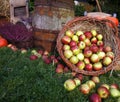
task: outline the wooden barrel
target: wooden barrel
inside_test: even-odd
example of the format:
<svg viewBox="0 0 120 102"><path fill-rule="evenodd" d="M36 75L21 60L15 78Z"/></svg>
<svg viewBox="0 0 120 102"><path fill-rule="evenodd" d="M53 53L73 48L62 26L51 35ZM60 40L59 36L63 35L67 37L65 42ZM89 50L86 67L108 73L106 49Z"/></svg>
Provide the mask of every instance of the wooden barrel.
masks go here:
<svg viewBox="0 0 120 102"><path fill-rule="evenodd" d="M72 19L74 16L74 1L72 0L35 0L35 10L33 15L32 24L34 28L34 41L35 47L41 47L45 49L46 50L50 51L54 49L56 44L56 38L59 32L65 23Z"/></svg>

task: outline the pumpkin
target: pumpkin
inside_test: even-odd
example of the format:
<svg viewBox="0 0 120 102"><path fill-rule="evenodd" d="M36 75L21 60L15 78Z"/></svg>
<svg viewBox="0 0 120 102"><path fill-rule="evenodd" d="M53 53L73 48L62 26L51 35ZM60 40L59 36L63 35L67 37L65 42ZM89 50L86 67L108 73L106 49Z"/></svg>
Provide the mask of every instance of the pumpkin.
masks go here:
<svg viewBox="0 0 120 102"><path fill-rule="evenodd" d="M110 17L106 17L106 19L112 21L117 27L119 25L119 21L116 17L108 16Z"/></svg>
<svg viewBox="0 0 120 102"><path fill-rule="evenodd" d="M8 45L8 44L7 40L1 37L0 40L0 48Z"/></svg>

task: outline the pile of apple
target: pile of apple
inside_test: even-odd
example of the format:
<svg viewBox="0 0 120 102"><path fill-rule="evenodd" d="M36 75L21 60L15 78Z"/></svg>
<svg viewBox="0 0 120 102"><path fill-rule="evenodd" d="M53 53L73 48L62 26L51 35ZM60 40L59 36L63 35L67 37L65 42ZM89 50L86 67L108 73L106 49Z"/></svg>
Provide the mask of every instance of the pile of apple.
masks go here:
<svg viewBox="0 0 120 102"><path fill-rule="evenodd" d="M104 67L106 67L111 64L113 60L115 55L114 54L112 50L111 46L107 45L105 45L105 42L103 40L103 35L98 33L97 31L93 29L94 30L88 31L83 31L77 30L79 31L74 32L70 30L67 30L64 35L61 39L62 44L63 44L62 48L65 59L66 58L73 64L81 70L92 71L98 71L102 69Z"/></svg>

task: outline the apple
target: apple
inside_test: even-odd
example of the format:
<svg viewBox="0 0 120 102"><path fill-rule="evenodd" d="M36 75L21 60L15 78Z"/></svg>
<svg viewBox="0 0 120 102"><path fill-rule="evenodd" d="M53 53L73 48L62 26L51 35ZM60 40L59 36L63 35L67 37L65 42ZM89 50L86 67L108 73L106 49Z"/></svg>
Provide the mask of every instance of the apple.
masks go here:
<svg viewBox="0 0 120 102"><path fill-rule="evenodd" d="M82 92L84 94L89 94L90 90L90 86L89 88L88 84L84 83L85 84L81 84L81 86L79 88L80 92Z"/></svg>
<svg viewBox="0 0 120 102"><path fill-rule="evenodd" d="M63 73L64 71L64 65L59 63L58 65L57 63L56 70L55 68L56 73Z"/></svg>
<svg viewBox="0 0 120 102"><path fill-rule="evenodd" d="M111 52L112 50L113 49L109 46L105 46L103 50L106 52Z"/></svg>
<svg viewBox="0 0 120 102"><path fill-rule="evenodd" d="M109 52L107 52L106 55L107 56L111 58L112 59L114 59L115 56L113 52L111 51Z"/></svg>
<svg viewBox="0 0 120 102"><path fill-rule="evenodd" d="M55 58L51 60L53 63L53 65L58 63L59 62L57 58Z"/></svg>
<svg viewBox="0 0 120 102"><path fill-rule="evenodd" d="M98 41L96 37L92 37L91 39L91 43L94 44L96 44Z"/></svg>
<svg viewBox="0 0 120 102"><path fill-rule="evenodd" d="M78 42L79 39L77 35L73 35L72 38L72 40Z"/></svg>
<svg viewBox="0 0 120 102"><path fill-rule="evenodd" d="M101 87L103 86L99 87L98 86L97 93L98 93L100 97L104 99L109 97L110 93L108 89L105 87Z"/></svg>
<svg viewBox="0 0 120 102"><path fill-rule="evenodd" d="M68 29L65 33L65 35L72 38L73 34L74 35L73 31L69 30Z"/></svg>
<svg viewBox="0 0 120 102"><path fill-rule="evenodd" d="M39 58L35 55L30 55L29 59L31 60L35 60Z"/></svg>
<svg viewBox="0 0 120 102"><path fill-rule="evenodd" d="M77 78L82 81L84 77L83 74L79 73L78 73L74 76Z"/></svg>
<svg viewBox="0 0 120 102"><path fill-rule="evenodd" d="M86 64L85 65L85 70L90 71L94 70L93 69L93 65L90 63Z"/></svg>
<svg viewBox="0 0 120 102"><path fill-rule="evenodd" d="M86 80L86 84L90 87L88 88L92 89L96 86L94 81L90 80L89 80L87 82Z"/></svg>
<svg viewBox="0 0 120 102"><path fill-rule="evenodd" d="M92 54L90 58L90 61L94 63L98 62L99 60L99 56L96 54Z"/></svg>
<svg viewBox="0 0 120 102"><path fill-rule="evenodd" d="M42 61L44 61L44 63L49 64L51 63L51 61L50 57L48 57Z"/></svg>
<svg viewBox="0 0 120 102"><path fill-rule="evenodd" d="M75 46L71 47L71 49L74 55L76 55L80 53L80 50L78 46Z"/></svg>
<svg viewBox="0 0 120 102"><path fill-rule="evenodd" d="M81 49L81 50L85 48L86 46L85 42L81 41L77 43L79 44L78 45L79 49Z"/></svg>
<svg viewBox="0 0 120 102"><path fill-rule="evenodd" d="M119 89L119 85L115 83L114 83L110 85L110 88L114 88Z"/></svg>
<svg viewBox="0 0 120 102"><path fill-rule="evenodd" d="M70 50L66 50L63 52L65 57L68 59L72 56L73 56L73 52Z"/></svg>
<svg viewBox="0 0 120 102"><path fill-rule="evenodd" d="M104 83L105 84L101 84L102 87L106 87L109 91L110 87L109 85Z"/></svg>
<svg viewBox="0 0 120 102"><path fill-rule="evenodd" d="M68 44L64 44L63 46L63 50L70 50L70 46Z"/></svg>
<svg viewBox="0 0 120 102"><path fill-rule="evenodd" d="M120 91L119 90L115 88L111 88L110 91L110 95L114 98L120 97Z"/></svg>
<svg viewBox="0 0 120 102"><path fill-rule="evenodd" d="M38 53L42 55L43 55L43 52L45 52L41 49L37 50Z"/></svg>
<svg viewBox="0 0 120 102"><path fill-rule="evenodd" d="M43 55L44 55L48 56L49 54L49 53L46 49L43 53Z"/></svg>
<svg viewBox="0 0 120 102"><path fill-rule="evenodd" d="M101 62L97 62L93 64L93 69L96 71L101 70L103 66Z"/></svg>
<svg viewBox="0 0 120 102"><path fill-rule="evenodd" d="M61 40L62 43L65 44L69 44L71 40L72 39L68 36L63 36Z"/></svg>
<svg viewBox="0 0 120 102"><path fill-rule="evenodd" d="M80 61L84 60L84 54L82 53L80 53L76 55L77 57Z"/></svg>
<svg viewBox="0 0 120 102"><path fill-rule="evenodd" d="M103 46L99 46L99 51L104 51L104 47Z"/></svg>
<svg viewBox="0 0 120 102"><path fill-rule="evenodd" d="M22 47L21 52L22 54L27 53L27 50L23 48Z"/></svg>
<svg viewBox="0 0 120 102"><path fill-rule="evenodd" d="M98 46L96 44L92 44L90 47L90 49L93 53L97 53L99 50Z"/></svg>
<svg viewBox="0 0 120 102"><path fill-rule="evenodd" d="M97 35L97 31L93 29L91 30L92 36L96 36Z"/></svg>
<svg viewBox="0 0 120 102"><path fill-rule="evenodd" d="M76 86L79 86L81 84L81 80L78 78L74 78L74 80L76 84Z"/></svg>
<svg viewBox="0 0 120 102"><path fill-rule="evenodd" d="M91 63L90 62L90 59L85 57L84 59L84 63L87 64Z"/></svg>
<svg viewBox="0 0 120 102"><path fill-rule="evenodd" d="M79 36L79 40L82 41L84 41L86 38L87 37L83 34Z"/></svg>
<svg viewBox="0 0 120 102"><path fill-rule="evenodd" d="M89 102L102 102L102 100L100 96L96 93L92 93L89 97Z"/></svg>
<svg viewBox="0 0 120 102"><path fill-rule="evenodd" d="M65 73L69 71L69 70L68 66L65 66L63 70Z"/></svg>
<svg viewBox="0 0 120 102"><path fill-rule="evenodd" d="M98 76L92 76L91 80L95 82L96 84L101 82L100 81L100 80Z"/></svg>
<svg viewBox="0 0 120 102"><path fill-rule="evenodd" d="M71 40L69 44L71 48L72 47L77 45L77 43L78 42Z"/></svg>
<svg viewBox="0 0 120 102"><path fill-rule="evenodd" d="M79 60L76 56L73 55L70 59L70 62L73 64L77 64Z"/></svg>
<svg viewBox="0 0 120 102"><path fill-rule="evenodd" d="M107 56L103 58L103 65L106 66L110 65L112 63L112 59L109 57Z"/></svg>
<svg viewBox="0 0 120 102"><path fill-rule="evenodd" d="M102 40L98 41L97 42L97 46L104 46L104 44Z"/></svg>
<svg viewBox="0 0 120 102"><path fill-rule="evenodd" d="M90 49L88 50L84 50L84 56L86 57L90 57L92 55L92 51Z"/></svg>
<svg viewBox="0 0 120 102"><path fill-rule="evenodd" d="M83 70L85 67L85 63L83 61L79 61L76 65L80 70Z"/></svg>
<svg viewBox="0 0 120 102"><path fill-rule="evenodd" d="M99 59L103 59L106 55L105 52L101 51L100 50L97 54L99 58Z"/></svg>
<svg viewBox="0 0 120 102"><path fill-rule="evenodd" d="M76 35L79 36L83 34L84 34L83 31L78 30L77 32L76 30Z"/></svg>
<svg viewBox="0 0 120 102"><path fill-rule="evenodd" d="M71 91L75 89L76 88L76 84L74 80L73 79L69 79L64 82L64 87L67 91Z"/></svg>
<svg viewBox="0 0 120 102"><path fill-rule="evenodd" d="M103 39L103 35L101 34L99 34L96 36L99 41Z"/></svg>
<svg viewBox="0 0 120 102"><path fill-rule="evenodd" d="M33 54L37 54L38 53L37 50L34 49L30 52Z"/></svg>
<svg viewBox="0 0 120 102"><path fill-rule="evenodd" d="M90 31L86 31L85 33L84 31L84 36L85 34L86 38L91 39L92 37L92 33Z"/></svg>
<svg viewBox="0 0 120 102"><path fill-rule="evenodd" d="M86 38L84 41L86 46L90 46L91 44L91 43L90 39Z"/></svg>

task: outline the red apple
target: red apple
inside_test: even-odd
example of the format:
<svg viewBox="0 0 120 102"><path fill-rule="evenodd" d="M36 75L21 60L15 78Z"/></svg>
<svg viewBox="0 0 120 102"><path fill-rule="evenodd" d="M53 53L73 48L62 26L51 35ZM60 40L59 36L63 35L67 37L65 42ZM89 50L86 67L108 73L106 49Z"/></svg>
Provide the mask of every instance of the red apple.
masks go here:
<svg viewBox="0 0 120 102"><path fill-rule="evenodd" d="M65 50L64 52L64 56L69 59L72 55L73 57L73 52L70 50Z"/></svg>
<svg viewBox="0 0 120 102"><path fill-rule="evenodd" d="M103 39L103 35L101 34L99 34L96 36L99 41Z"/></svg>
<svg viewBox="0 0 120 102"><path fill-rule="evenodd" d="M71 40L69 44L71 48L72 47L77 45L77 43L78 42Z"/></svg>
<svg viewBox="0 0 120 102"><path fill-rule="evenodd" d="M98 76L94 76L90 79L93 81L97 84L98 83L100 83L100 80Z"/></svg>
<svg viewBox="0 0 120 102"><path fill-rule="evenodd" d="M76 88L76 84L74 80L73 79L69 79L64 82L64 87L67 91L71 91L75 89Z"/></svg>
<svg viewBox="0 0 120 102"><path fill-rule="evenodd" d="M109 97L110 93L109 91L106 87L102 87L102 86L98 88L97 91L100 97L104 99Z"/></svg>
<svg viewBox="0 0 120 102"><path fill-rule="evenodd" d="M71 47L71 49L74 55L76 55L80 53L80 50L78 46L75 46Z"/></svg>
<svg viewBox="0 0 120 102"><path fill-rule="evenodd" d="M61 40L63 44L69 44L71 40L71 38L67 36L63 36Z"/></svg>
<svg viewBox="0 0 120 102"><path fill-rule="evenodd" d="M102 87L106 87L109 91L110 87L109 85L104 83L105 84L101 84Z"/></svg>
<svg viewBox="0 0 120 102"><path fill-rule="evenodd" d="M84 60L84 54L82 53L80 53L76 55L77 57L80 61Z"/></svg>
<svg viewBox="0 0 120 102"><path fill-rule="evenodd" d="M100 96L96 93L92 93L89 97L89 102L102 102L102 100Z"/></svg>
<svg viewBox="0 0 120 102"><path fill-rule="evenodd" d="M31 60L35 60L39 58L35 55L30 55L29 59Z"/></svg>
<svg viewBox="0 0 120 102"><path fill-rule="evenodd" d="M40 49L37 51L37 52L42 55L43 55L43 53L44 51Z"/></svg>
<svg viewBox="0 0 120 102"><path fill-rule="evenodd" d="M84 31L84 36L85 34L86 38L91 39L92 37L92 33L90 31L86 31L85 33Z"/></svg>
<svg viewBox="0 0 120 102"><path fill-rule="evenodd" d="M89 94L90 90L89 86L85 83L83 84L79 87L80 92L82 92L84 94Z"/></svg>
<svg viewBox="0 0 120 102"><path fill-rule="evenodd" d="M62 64L58 64L55 70L57 74L58 73L63 73L64 71L64 66Z"/></svg>
<svg viewBox="0 0 120 102"><path fill-rule="evenodd" d="M72 56L70 59L70 62L73 64L77 64L79 60L76 56Z"/></svg>
<svg viewBox="0 0 120 102"><path fill-rule="evenodd" d="M71 47L67 44L64 44L63 46L63 50L69 50L70 48Z"/></svg>
<svg viewBox="0 0 120 102"><path fill-rule="evenodd" d="M84 41L86 38L87 37L83 34L79 36L79 40L82 41Z"/></svg>
<svg viewBox="0 0 120 102"><path fill-rule="evenodd" d="M92 51L90 49L88 50L84 50L84 56L86 57L90 57L92 55Z"/></svg>
<svg viewBox="0 0 120 102"><path fill-rule="evenodd" d="M68 66L65 66L63 70L64 70L65 73L69 71L69 70Z"/></svg>
<svg viewBox="0 0 120 102"><path fill-rule="evenodd" d="M103 58L103 65L106 66L110 65L112 63L112 59L111 58L106 56L106 57Z"/></svg>
<svg viewBox="0 0 120 102"><path fill-rule="evenodd" d="M110 85L110 88L114 88L119 89L119 85L115 83L114 83Z"/></svg>
<svg viewBox="0 0 120 102"><path fill-rule="evenodd" d="M78 73L74 76L77 78L82 81L84 77L83 74Z"/></svg>
<svg viewBox="0 0 120 102"><path fill-rule="evenodd" d="M92 44L96 44L98 41L96 37L92 37L94 38L91 38L91 42Z"/></svg>
<svg viewBox="0 0 120 102"><path fill-rule="evenodd" d="M103 67L101 62L97 62L93 64L93 69L96 71L103 69L101 68Z"/></svg>
<svg viewBox="0 0 120 102"><path fill-rule="evenodd" d="M89 64L85 64L85 70L90 71L94 70L93 69L93 66L90 62Z"/></svg>
<svg viewBox="0 0 120 102"><path fill-rule="evenodd" d="M112 50L113 49L109 46L105 46L103 50L106 52L111 52Z"/></svg>
<svg viewBox="0 0 120 102"><path fill-rule="evenodd" d="M65 33L65 35L72 38L73 34L74 35L73 31L69 30L68 29Z"/></svg>
<svg viewBox="0 0 120 102"><path fill-rule="evenodd" d="M94 63L98 62L99 60L99 58L97 54L92 54L90 58L90 61Z"/></svg>
<svg viewBox="0 0 120 102"><path fill-rule="evenodd" d="M80 70L83 70L85 67L85 63L83 61L79 61L76 65Z"/></svg>
<svg viewBox="0 0 120 102"><path fill-rule="evenodd" d="M97 31L93 29L92 31L91 29L92 36L96 36L97 35Z"/></svg>
<svg viewBox="0 0 120 102"><path fill-rule="evenodd" d="M85 42L81 41L77 43L79 44L78 45L79 49L81 49L81 50L85 48L86 46Z"/></svg>
<svg viewBox="0 0 120 102"><path fill-rule="evenodd" d="M98 46L96 44L92 44L90 47L90 49L93 53L97 53L99 50Z"/></svg>
<svg viewBox="0 0 120 102"><path fill-rule="evenodd" d="M51 57L48 57L42 61L44 61L44 63L49 64L52 62L50 58Z"/></svg>

